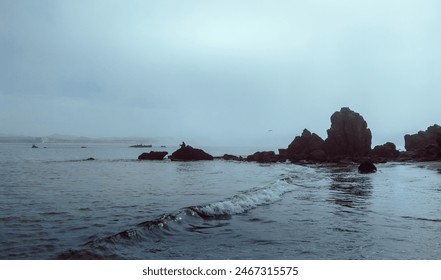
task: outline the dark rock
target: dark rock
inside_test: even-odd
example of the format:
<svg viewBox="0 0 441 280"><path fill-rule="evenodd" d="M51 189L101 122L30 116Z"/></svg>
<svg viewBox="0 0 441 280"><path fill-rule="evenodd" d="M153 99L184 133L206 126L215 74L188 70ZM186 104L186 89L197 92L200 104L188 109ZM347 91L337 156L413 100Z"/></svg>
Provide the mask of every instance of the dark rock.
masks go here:
<svg viewBox="0 0 441 280"><path fill-rule="evenodd" d="M221 158L225 160L239 160L241 159L237 156L228 154L224 154Z"/></svg>
<svg viewBox="0 0 441 280"><path fill-rule="evenodd" d="M272 163L277 162L279 161L279 157L276 155L274 151L264 151L260 152L257 152L252 155L250 155L247 157L247 161L254 161L260 163Z"/></svg>
<svg viewBox="0 0 441 280"><path fill-rule="evenodd" d="M310 160L318 162L323 162L327 160L327 156L325 152L326 151L319 149L321 150L315 150L311 152L310 152L309 156L310 155L308 160Z"/></svg>
<svg viewBox="0 0 441 280"><path fill-rule="evenodd" d="M172 153L172 155L168 157L173 161L188 161L207 160L213 160L213 156L200 149L196 149L188 145L181 145L181 148Z"/></svg>
<svg viewBox="0 0 441 280"><path fill-rule="evenodd" d="M424 161L441 160L441 126L435 124L435 125L428 127L426 131L420 131L416 134L410 135L408 134L404 136L405 143L406 153L410 154L413 160Z"/></svg>
<svg viewBox="0 0 441 280"><path fill-rule="evenodd" d="M278 149L279 153L279 161L284 162L288 159L288 149Z"/></svg>
<svg viewBox="0 0 441 280"><path fill-rule="evenodd" d="M169 152L162 151L158 152L154 151L150 151L149 153L143 153L137 158L140 160L163 160L164 158L168 153Z"/></svg>
<svg viewBox="0 0 441 280"><path fill-rule="evenodd" d="M389 159L393 159L397 158L400 154L400 153L396 148L395 144L390 142L387 142L386 144L380 145L375 146L373 150L371 151L370 156L372 157Z"/></svg>
<svg viewBox="0 0 441 280"><path fill-rule="evenodd" d="M376 166L371 162L366 161L366 162L361 163L358 168L358 171L361 173L375 173L377 170Z"/></svg>
<svg viewBox="0 0 441 280"><path fill-rule="evenodd" d="M296 136L295 138L289 146L286 153L287 157L290 161L295 162L302 160L307 160L322 161L326 160L326 155L323 150L324 140L316 134L311 132L306 129L304 129L301 136Z"/></svg>
<svg viewBox="0 0 441 280"><path fill-rule="evenodd" d="M32 144L32 148L40 148L38 146L34 144L33 146Z"/></svg>
<svg viewBox="0 0 441 280"><path fill-rule="evenodd" d="M324 146L324 150L328 156L332 157L337 156L354 156L359 157L368 155L371 150L371 145L372 135L370 129L367 128L367 124L361 115L353 111L346 107L343 107L339 112L335 112L331 117L331 128L327 130L328 137L325 141Z"/></svg>
<svg viewBox="0 0 441 280"><path fill-rule="evenodd" d="M92 157L91 157L84 160L87 161L92 161L96 159Z"/></svg>
<svg viewBox="0 0 441 280"><path fill-rule="evenodd" d="M420 131L416 134L409 135L409 134L404 136L405 143L405 147L406 151L417 151L423 149L429 145L434 144L440 146L441 140L441 126L435 124L435 125L428 127L426 131Z"/></svg>
<svg viewBox="0 0 441 280"><path fill-rule="evenodd" d="M147 145L141 144L135 144L137 145L132 145L128 147L135 148L151 148L152 146L151 144Z"/></svg>

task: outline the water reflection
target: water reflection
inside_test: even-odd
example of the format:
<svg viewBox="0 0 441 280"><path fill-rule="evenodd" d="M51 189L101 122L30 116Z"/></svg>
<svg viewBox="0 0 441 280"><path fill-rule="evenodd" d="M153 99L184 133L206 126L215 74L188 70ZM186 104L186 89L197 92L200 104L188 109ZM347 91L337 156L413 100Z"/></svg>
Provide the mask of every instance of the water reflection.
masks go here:
<svg viewBox="0 0 441 280"><path fill-rule="evenodd" d="M372 191L373 189L371 179L372 174L358 174L356 166L333 166L329 168L329 175L332 180L329 187L330 191L330 196L329 200L338 205L343 207L359 209L365 209L368 204L369 206L369 199L372 195Z"/></svg>

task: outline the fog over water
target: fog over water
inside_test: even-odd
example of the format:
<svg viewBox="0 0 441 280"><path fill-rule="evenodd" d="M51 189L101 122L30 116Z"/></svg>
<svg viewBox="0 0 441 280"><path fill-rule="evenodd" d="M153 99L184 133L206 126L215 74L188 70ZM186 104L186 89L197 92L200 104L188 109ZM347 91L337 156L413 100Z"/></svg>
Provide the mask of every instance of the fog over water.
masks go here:
<svg viewBox="0 0 441 280"><path fill-rule="evenodd" d="M441 1L435 1L255 1L135 1L98 0L76 1L40 1L4 0L0 3L0 134L46 136L54 133L93 137L116 136L171 137L205 145L238 145L286 147L305 127L325 138L332 113L345 106L362 114L373 134L373 146L390 140L403 147L403 134L414 133L440 121L441 50Z"/></svg>

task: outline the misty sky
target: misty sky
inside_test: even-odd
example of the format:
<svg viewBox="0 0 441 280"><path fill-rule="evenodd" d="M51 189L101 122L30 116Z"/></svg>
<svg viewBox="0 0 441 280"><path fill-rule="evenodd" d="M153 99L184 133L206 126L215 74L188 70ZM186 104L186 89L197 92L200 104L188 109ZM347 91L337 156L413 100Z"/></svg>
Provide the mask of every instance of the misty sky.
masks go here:
<svg viewBox="0 0 441 280"><path fill-rule="evenodd" d="M43 136L56 133L91 137L116 136L173 137L198 144L267 146L286 147L305 127L325 138L331 114L345 105L360 113L366 120L373 133L373 146L390 140L403 147L403 134L416 132L436 123L441 124L441 0L364 1L342 0L322 1L194 0L128 0L40 1L0 0L0 134Z"/></svg>

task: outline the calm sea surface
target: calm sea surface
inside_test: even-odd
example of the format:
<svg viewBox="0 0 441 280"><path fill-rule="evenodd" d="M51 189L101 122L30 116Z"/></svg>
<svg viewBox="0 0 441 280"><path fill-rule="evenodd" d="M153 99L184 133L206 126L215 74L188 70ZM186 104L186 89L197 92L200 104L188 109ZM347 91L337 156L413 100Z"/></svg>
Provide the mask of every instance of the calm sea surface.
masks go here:
<svg viewBox="0 0 441 280"><path fill-rule="evenodd" d="M358 174L355 166L321 165L263 164L217 160L199 162L137 161L138 154L151 150L166 150L171 152L177 148L134 149L122 144L85 144L88 148L81 148L81 144L40 144L40 149L31 149L29 144L0 144L0 259L69 259L73 258L140 259L441 259L441 173L413 164L379 164L377 174ZM249 155L253 150L212 148L203 148L214 156L226 153ZM84 161L93 156L95 161Z"/></svg>

